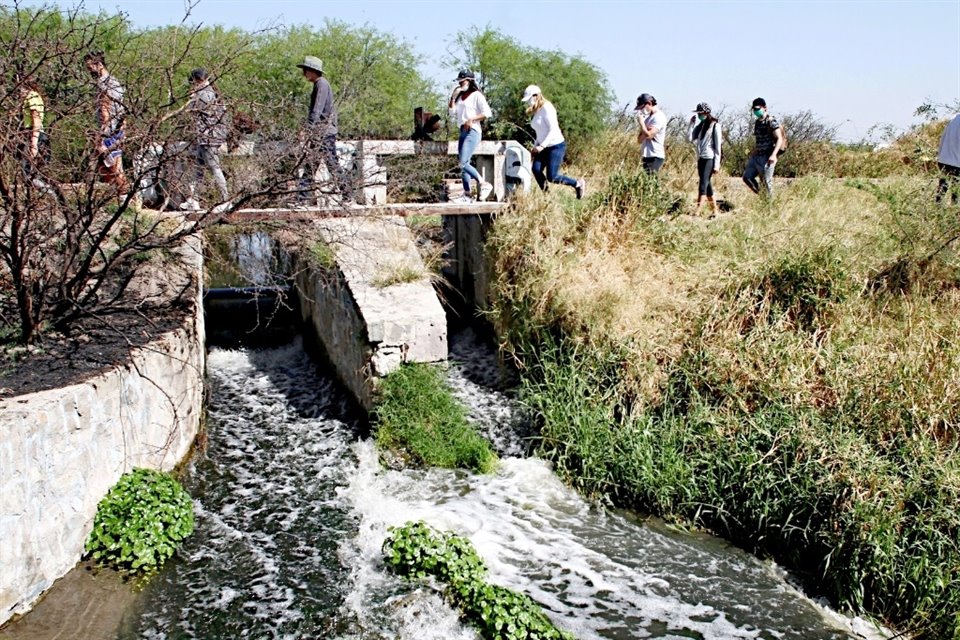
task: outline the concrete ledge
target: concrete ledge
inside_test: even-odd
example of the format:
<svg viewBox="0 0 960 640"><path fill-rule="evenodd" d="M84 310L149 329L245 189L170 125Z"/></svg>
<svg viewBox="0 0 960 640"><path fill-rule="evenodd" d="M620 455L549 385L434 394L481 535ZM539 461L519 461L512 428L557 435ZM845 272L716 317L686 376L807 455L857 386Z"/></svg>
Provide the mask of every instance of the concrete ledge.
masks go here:
<svg viewBox="0 0 960 640"><path fill-rule="evenodd" d="M401 217L333 219L315 223L320 237L331 252L336 266L317 267L300 255L295 266L297 288L304 320L312 327L341 379L365 409L372 409L376 381L406 362L433 362L445 360L447 356L446 317L416 247L415 239Z"/></svg>
<svg viewBox="0 0 960 640"><path fill-rule="evenodd" d="M93 524L97 504L123 473L136 466L170 470L188 453L201 424L205 357L203 340L204 332L199 284L202 280L202 258L199 238L192 238L180 253L197 286L193 309L184 326L133 352L130 363L76 385L0 400L0 564L0 625L16 614L24 614L47 589L78 562Z"/></svg>

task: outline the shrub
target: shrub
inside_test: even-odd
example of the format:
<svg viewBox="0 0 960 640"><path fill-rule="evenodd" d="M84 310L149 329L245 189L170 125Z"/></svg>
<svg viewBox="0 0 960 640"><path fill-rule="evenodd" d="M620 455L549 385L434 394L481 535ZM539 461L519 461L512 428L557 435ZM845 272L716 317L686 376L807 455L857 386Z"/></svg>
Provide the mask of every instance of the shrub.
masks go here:
<svg viewBox="0 0 960 640"><path fill-rule="evenodd" d="M465 619L476 627L484 638L492 640L574 640L570 634L556 628L534 601L524 594L485 581L486 567L469 540L449 532L438 532L421 521L407 523L401 527L392 527L383 547L383 555L388 566L401 575L416 579L434 578L444 585L443 592L452 603L460 608Z"/></svg>
<svg viewBox="0 0 960 640"><path fill-rule="evenodd" d="M194 522L191 498L177 481L167 473L141 468L136 468L124 475L99 503L93 529L84 549L96 560L109 564L120 570L147 575L155 572L174 552L177 544L193 532Z"/></svg>
<svg viewBox="0 0 960 640"><path fill-rule="evenodd" d="M447 468L467 468L483 473L491 472L496 466L497 458L490 445L469 422L464 408L455 398L436 367L420 363L407 364L384 378L380 384L375 412L377 425L376 438L378 445L400 453L416 463Z"/></svg>

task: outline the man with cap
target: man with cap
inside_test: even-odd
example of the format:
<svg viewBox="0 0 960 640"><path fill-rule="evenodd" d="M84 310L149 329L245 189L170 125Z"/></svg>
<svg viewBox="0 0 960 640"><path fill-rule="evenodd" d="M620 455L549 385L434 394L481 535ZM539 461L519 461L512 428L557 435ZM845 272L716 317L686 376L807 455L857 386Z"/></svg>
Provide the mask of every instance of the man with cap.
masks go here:
<svg viewBox="0 0 960 640"><path fill-rule="evenodd" d="M665 131L667 123L667 117L657 105L657 101L651 94L643 93L637 99L635 110L638 114L638 122L639 126L638 141L641 146L643 168L649 174L656 174L661 168L665 162Z"/></svg>
<svg viewBox="0 0 960 640"><path fill-rule="evenodd" d="M773 177L778 154L783 145L783 136L780 123L767 112L767 105L764 99L757 97L752 104L752 113L755 118L754 134L755 138L755 149L749 158L742 178L745 184L755 193L760 194L760 185L757 179L762 174L767 197L773 198Z"/></svg>
<svg viewBox="0 0 960 640"><path fill-rule="evenodd" d="M323 61L313 56L306 56L303 63L297 65L302 71L305 78L313 84L306 126L304 132L306 137L303 173L299 185L298 206L313 206L316 201L312 199L314 184L314 177L317 167L317 154L322 155L324 161L341 194L344 205L353 205L353 194L351 185L339 162L336 150L337 114L330 84L323 76Z"/></svg>

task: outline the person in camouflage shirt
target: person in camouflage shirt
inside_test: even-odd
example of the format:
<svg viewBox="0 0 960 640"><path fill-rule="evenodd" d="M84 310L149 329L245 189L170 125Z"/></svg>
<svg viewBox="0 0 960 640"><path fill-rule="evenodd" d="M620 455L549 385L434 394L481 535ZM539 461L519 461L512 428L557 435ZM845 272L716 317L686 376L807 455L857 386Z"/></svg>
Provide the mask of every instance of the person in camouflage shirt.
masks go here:
<svg viewBox="0 0 960 640"><path fill-rule="evenodd" d="M773 198L773 177L778 154L783 144L783 136L780 123L771 115L767 111L767 104L763 98L756 98L752 104L752 113L755 118L754 134L756 142L754 151L749 158L742 178L745 184L755 193L760 194L760 185L757 178L762 174L767 197Z"/></svg>

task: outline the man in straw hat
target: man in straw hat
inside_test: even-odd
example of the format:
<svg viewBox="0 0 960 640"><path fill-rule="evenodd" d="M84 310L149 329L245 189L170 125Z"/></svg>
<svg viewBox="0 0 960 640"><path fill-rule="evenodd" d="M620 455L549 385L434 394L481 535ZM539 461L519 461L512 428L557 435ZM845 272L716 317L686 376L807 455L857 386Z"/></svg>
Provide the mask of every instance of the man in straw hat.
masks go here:
<svg viewBox="0 0 960 640"><path fill-rule="evenodd" d="M317 168L317 154L321 155L341 194L344 204L353 205L352 187L339 162L336 150L337 114L330 83L323 76L323 61L313 56L306 56L303 63L297 65L302 71L305 78L313 84L307 122L304 130L305 138L305 157L302 176L299 183L298 206L311 206L316 203L312 198L314 183L313 179Z"/></svg>

